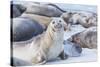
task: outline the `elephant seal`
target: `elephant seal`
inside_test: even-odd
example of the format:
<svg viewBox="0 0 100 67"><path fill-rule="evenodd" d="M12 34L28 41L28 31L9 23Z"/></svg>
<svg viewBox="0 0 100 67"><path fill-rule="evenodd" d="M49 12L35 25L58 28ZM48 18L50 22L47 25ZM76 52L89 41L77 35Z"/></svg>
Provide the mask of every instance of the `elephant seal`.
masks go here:
<svg viewBox="0 0 100 67"><path fill-rule="evenodd" d="M20 16L26 9L23 5L19 4L13 4L11 1L11 8L10 6L11 10L11 18L15 18Z"/></svg>
<svg viewBox="0 0 100 67"><path fill-rule="evenodd" d="M97 26L97 17L92 16L94 15L88 16L88 14L86 15L83 14L83 15L79 13L76 14L74 14L71 19L74 24L81 24L83 27L88 28L93 26Z"/></svg>
<svg viewBox="0 0 100 67"><path fill-rule="evenodd" d="M26 8L27 8L25 12L28 13L30 13L44 16L51 17L60 17L61 15L64 11L57 6L58 5L50 4L40 4L42 3L39 4L35 3L31 2L33 3L27 2L29 3L25 3Z"/></svg>
<svg viewBox="0 0 100 67"><path fill-rule="evenodd" d="M29 13L27 14L28 13L24 13L19 17L24 18L29 18L33 20L34 21L35 20L36 21L41 25L42 25L45 30L46 30L48 26L52 19L50 18L52 17L48 17L39 15Z"/></svg>
<svg viewBox="0 0 100 67"><path fill-rule="evenodd" d="M67 12L65 13L64 13L60 16L69 24L69 28L71 25L78 24L79 24L86 28L92 27L93 26L97 26L97 17L92 13L84 12L78 13L80 12Z"/></svg>
<svg viewBox="0 0 100 67"><path fill-rule="evenodd" d="M97 26L97 17L92 17L94 16L88 18L84 17L82 17L79 21L81 22L79 22L83 27L88 28L93 26Z"/></svg>
<svg viewBox="0 0 100 67"><path fill-rule="evenodd" d="M70 27L72 24L70 21L70 19L73 15L73 13L71 12L66 12L62 14L61 17L62 19L63 17L63 20L67 23L68 27L68 30L71 30Z"/></svg>
<svg viewBox="0 0 100 67"><path fill-rule="evenodd" d="M25 41L32 38L34 36L36 36L42 33L44 30L42 26L43 25L40 25L37 21L33 20L32 20L29 18L23 18L19 17L17 18L13 18L11 22L11 31L12 29L11 34L11 38L12 36L11 41Z"/></svg>
<svg viewBox="0 0 100 67"><path fill-rule="evenodd" d="M58 55L61 59L65 59L66 57L65 53L64 52L63 38L64 34L64 28L66 27L64 23L66 23L62 20L64 19L58 18L57 17L55 18L56 17L52 18L52 20L47 29L46 32L45 32L42 34L36 37L31 39L31 40L20 42L13 42L13 57L15 57L29 62L33 64L33 65L36 64L43 64L50 60L52 60L58 57Z"/></svg>
<svg viewBox="0 0 100 67"><path fill-rule="evenodd" d="M70 41L78 44L83 48L88 48L92 49L95 48L96 50L97 46L97 28L95 27L91 27L89 28L84 31L74 35L69 39Z"/></svg>
<svg viewBox="0 0 100 67"><path fill-rule="evenodd" d="M64 52L70 57L77 57L81 55L82 51L82 49L78 44L70 42L71 41L64 40L63 45L64 43ZM32 66L32 63L30 63L26 61L15 57L11 57L11 64L9 65L14 66Z"/></svg>

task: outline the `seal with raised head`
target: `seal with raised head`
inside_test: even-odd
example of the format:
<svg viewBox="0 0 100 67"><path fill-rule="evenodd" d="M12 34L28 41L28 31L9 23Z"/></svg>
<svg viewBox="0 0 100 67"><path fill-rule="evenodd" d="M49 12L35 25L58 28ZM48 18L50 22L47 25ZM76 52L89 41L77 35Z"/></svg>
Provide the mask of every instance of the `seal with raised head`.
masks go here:
<svg viewBox="0 0 100 67"><path fill-rule="evenodd" d="M30 40L22 42L13 42L13 56L20 59L27 61L33 64L42 64L50 60L56 59L58 56L62 59L65 59L67 55L66 56L64 52L64 48L63 41L64 31L67 26L65 26L66 23L64 22L62 18L52 18L52 20L47 29L46 32L45 32L42 34L38 36L33 38Z"/></svg>

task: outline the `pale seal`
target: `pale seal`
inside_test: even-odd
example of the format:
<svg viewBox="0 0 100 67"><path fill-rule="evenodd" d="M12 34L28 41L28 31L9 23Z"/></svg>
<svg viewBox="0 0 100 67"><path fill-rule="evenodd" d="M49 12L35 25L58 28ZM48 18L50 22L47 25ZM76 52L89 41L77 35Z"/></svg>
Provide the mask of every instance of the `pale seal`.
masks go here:
<svg viewBox="0 0 100 67"><path fill-rule="evenodd" d="M45 32L42 34L34 38L33 38L30 40L22 42L13 42L13 56L20 59L27 61L33 64L42 64L50 60L56 59L58 56L62 59L65 59L66 57L65 53L64 52L63 38L64 34L64 28L66 27L65 25L66 23L62 20L64 19L58 18L51 18L53 19L49 25L46 31L47 32Z"/></svg>

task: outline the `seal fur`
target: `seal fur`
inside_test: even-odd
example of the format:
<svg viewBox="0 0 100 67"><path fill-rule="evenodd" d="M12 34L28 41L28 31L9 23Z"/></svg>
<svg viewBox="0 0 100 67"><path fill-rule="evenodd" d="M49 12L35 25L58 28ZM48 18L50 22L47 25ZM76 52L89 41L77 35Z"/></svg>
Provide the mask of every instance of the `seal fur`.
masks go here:
<svg viewBox="0 0 100 67"><path fill-rule="evenodd" d="M46 31L45 33L44 31L44 33L40 35L35 38L31 39L32 41L28 43L25 44L26 40L25 42L13 42L13 47L14 53L13 51L14 57L15 57L29 62L35 64L42 64L50 60L52 60L58 57L59 55L61 59L65 59L66 57L64 56L66 56L64 52L63 41L64 29L64 25L65 25L63 20L60 18L53 18L53 19L49 25Z"/></svg>

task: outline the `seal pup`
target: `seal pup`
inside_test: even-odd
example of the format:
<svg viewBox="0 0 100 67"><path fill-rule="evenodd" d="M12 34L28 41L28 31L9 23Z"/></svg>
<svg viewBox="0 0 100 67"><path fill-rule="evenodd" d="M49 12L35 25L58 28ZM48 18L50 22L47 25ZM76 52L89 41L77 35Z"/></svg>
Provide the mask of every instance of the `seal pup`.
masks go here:
<svg viewBox="0 0 100 67"><path fill-rule="evenodd" d="M41 64L45 63L50 60L52 60L58 57L58 56L62 59L66 59L67 54L66 56L64 52L63 38L64 34L64 30L67 30L63 28L68 27L64 25L66 24L62 18L58 18L56 16L56 18L54 17L50 23L46 31L47 32L45 32L42 34L36 37L31 39L31 42L30 40L22 42L13 42L13 57L15 57L29 62L33 64L33 65L36 64Z"/></svg>
<svg viewBox="0 0 100 67"><path fill-rule="evenodd" d="M97 28L95 27L91 27L89 28L84 31L74 35L68 40L70 41L78 44L83 48L88 48L92 49L95 48L96 50L97 46Z"/></svg>

